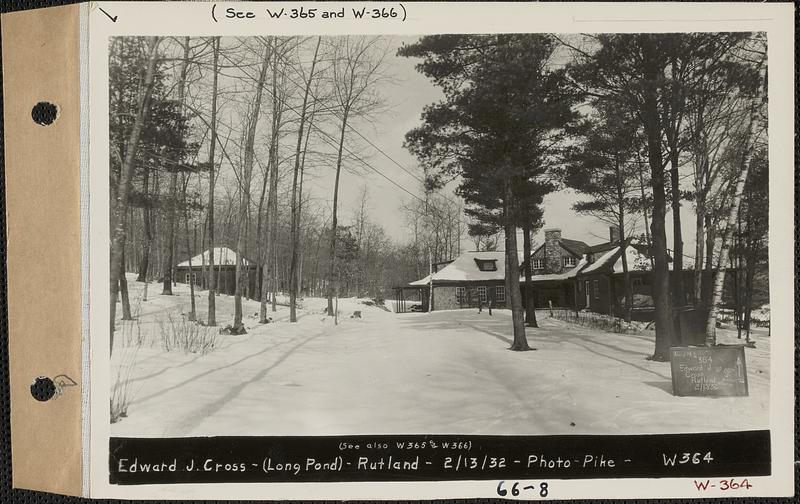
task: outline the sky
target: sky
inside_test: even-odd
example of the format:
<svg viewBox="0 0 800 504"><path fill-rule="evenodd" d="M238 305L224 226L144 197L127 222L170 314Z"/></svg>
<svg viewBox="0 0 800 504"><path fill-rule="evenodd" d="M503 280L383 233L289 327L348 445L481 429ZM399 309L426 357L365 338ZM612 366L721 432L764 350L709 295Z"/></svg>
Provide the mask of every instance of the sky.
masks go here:
<svg viewBox="0 0 800 504"><path fill-rule="evenodd" d="M392 159L413 173L421 174L416 158L403 147L405 134L421 123L420 117L425 105L441 100L444 94L413 66L420 60L395 56L396 49L404 43L413 43L418 37L394 37L389 61L394 83L385 86L383 93L391 105L389 112L380 116L370 125L358 124L355 128L389 156L391 160L368 146L362 152L373 152L366 161L410 192L423 198L419 181L396 166ZM411 239L399 207L414 198L369 169L356 173L343 172L340 184L340 215L346 223L358 205L361 189L364 184L368 185L371 218L382 226L390 236L399 241ZM563 237L585 241L590 245L608 241L608 225L590 216L578 214L571 209L572 205L581 198L572 190L561 190L547 196L544 201L544 227L533 239L538 243L542 243L544 229L561 228ZM690 203L685 203L681 211L685 255L693 255L695 226L693 209ZM333 176L322 174L314 182L312 191L328 194L333 183ZM668 242L671 246L672 225L669 217L667 226ZM473 245L467 236L461 249L473 249ZM441 192L456 199L452 186ZM636 230L637 234L645 232L642 221Z"/></svg>
<svg viewBox="0 0 800 504"><path fill-rule="evenodd" d="M341 175L339 194L339 222L346 225L352 222L363 188L367 187L370 219L384 228L388 236L398 243L409 242L412 238L400 208L416 198L424 198L421 182L422 174L416 159L403 145L406 133L421 123L421 115L424 107L443 98L442 92L414 67L420 60L396 56L397 49L403 45L415 42L419 37L387 37L388 48L387 71L389 82L381 84L380 92L386 101L386 110L375 116L371 122L351 121L351 125L370 142L364 141L352 133L350 146L372 169L354 161L346 163ZM548 195L544 200L544 224L541 231L534 236L534 242L541 243L545 229L562 229L562 237L581 240L591 245L608 241L608 225L590 216L578 214L572 210L571 206L582 198L570 190L561 190ZM317 205L326 206L330 214L335 172L332 161L324 161L306 174L303 193ZM681 214L683 227L684 247L687 255L693 255L695 226L693 209L690 203L684 203ZM240 128L243 108L225 97L219 106L223 121ZM249 96L253 84L222 76L220 84L230 94L233 85L240 96ZM257 150L263 150L267 142L268 121L261 121ZM452 199L458 199L454 192L456 181L439 192ZM555 65L564 65L568 60L568 54L556 53ZM462 242L462 250L472 250L475 246L466 235ZM671 218L667 218L668 245L672 244ZM235 180L231 172L220 176L233 184ZM197 99L199 104L209 105L201 93ZM632 234L644 233L642 221L637 228ZM256 68L243 68L242 72L255 74ZM230 38L228 43L239 43ZM200 158L208 155L201 151ZM284 142L295 141L287 137ZM333 132L330 125L325 130Z"/></svg>

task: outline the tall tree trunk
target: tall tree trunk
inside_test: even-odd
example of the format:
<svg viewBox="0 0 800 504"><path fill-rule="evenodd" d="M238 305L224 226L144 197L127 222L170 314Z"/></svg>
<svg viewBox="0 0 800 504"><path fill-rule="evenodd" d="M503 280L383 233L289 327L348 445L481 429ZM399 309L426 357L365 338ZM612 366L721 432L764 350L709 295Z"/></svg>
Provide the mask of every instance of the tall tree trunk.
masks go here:
<svg viewBox="0 0 800 504"><path fill-rule="evenodd" d="M744 138L746 143L739 173L733 188L733 195L725 225L722 239L719 244L719 249L714 251L714 257L719 258L715 274L705 333L705 345L710 346L716 345L716 321L719 305L721 303L726 273L725 262L728 256L743 194L750 167L755 150L754 128L759 112L758 99L754 99L750 112L748 124ZM761 92L766 94L762 63L758 66L761 74Z"/></svg>
<svg viewBox="0 0 800 504"><path fill-rule="evenodd" d="M308 99L311 85L313 81L321 39L320 35L317 42L308 79L305 84L305 88L297 139L293 177L291 205L291 251L289 281L289 288L290 322L297 322L296 310L297 284L296 280L297 270L299 239L298 240L299 226L298 183L301 167L302 144L304 137L304 130L307 118Z"/></svg>
<svg viewBox="0 0 800 504"><path fill-rule="evenodd" d="M123 259L121 263L119 282L120 294L121 294L122 316L122 320L132 320L131 310L129 296L125 265L125 254L123 249Z"/></svg>
<svg viewBox="0 0 800 504"><path fill-rule="evenodd" d="M696 203L696 216L695 223L696 227L695 236L695 251L693 279L693 294L695 306L699 308L702 304L703 263L704 259L706 204L704 191L698 191Z"/></svg>
<svg viewBox="0 0 800 504"><path fill-rule="evenodd" d="M254 145L263 94L263 89L270 57L270 46L266 44L259 78L256 84L255 96L251 115L248 120L244 151L244 161L241 178L240 205L238 219L238 225L236 259L234 301L234 318L233 327L235 331L241 333L244 329L242 321L243 316L242 303L242 297L245 281L249 282L249 273L250 265L248 265L248 272L244 272L244 264L243 251L246 245L248 234L248 221L250 201L250 187L254 157Z"/></svg>
<svg viewBox="0 0 800 504"><path fill-rule="evenodd" d="M679 173L678 165L679 161L677 146L670 148L670 162L671 166L670 173L672 221L673 221L673 277L671 283L671 288L673 296L673 305L682 307L685 303L685 299L683 281L683 252L682 229L680 212L681 206L681 201ZM677 137L677 131L672 134ZM677 138L672 141L677 144ZM681 337L677 333L676 337ZM674 327L677 330L679 326Z"/></svg>
<svg viewBox="0 0 800 504"><path fill-rule="evenodd" d="M268 164L269 188L267 200L267 206L264 226L266 238L263 252L262 265L262 282L259 313L260 323L268 323L267 310L267 304L270 284L274 285L273 277L274 273L274 249L276 240L277 220L276 210L277 190L278 164L277 152L281 121L281 110L277 95L277 61L273 61L272 106L273 113Z"/></svg>
<svg viewBox="0 0 800 504"><path fill-rule="evenodd" d="M192 260L193 250L190 238L189 227L189 217L187 201L187 186L190 178L186 175L183 186L183 216L187 251L189 256L188 260L189 270L190 305L190 312L187 318L190 321L195 321L196 319L195 283L195 274L193 268Z"/></svg>
<svg viewBox="0 0 800 504"><path fill-rule="evenodd" d="M338 192L342 163L343 150L349 110L345 108L342 115L340 134L337 157L336 172L334 184L332 219L330 241L328 257L329 257L329 265L327 279L328 286L327 299L327 308L329 317L333 315L333 293L334 285L337 281L334 280L336 263L336 250L338 219Z"/></svg>
<svg viewBox="0 0 800 504"><path fill-rule="evenodd" d="M207 232L208 254L208 304L207 325L216 327L216 314L215 297L217 286L217 279L214 273L214 250L215 246L214 235L215 218L214 213L214 198L216 173L215 164L215 151L217 139L217 99L219 70L218 65L220 41L220 37L213 37L212 42L213 59L212 96L210 130L210 142L208 163L209 175L209 187L207 223L208 228Z"/></svg>
<svg viewBox="0 0 800 504"><path fill-rule="evenodd" d="M172 289L173 281L172 275L174 264L176 207L177 197L177 177L178 171L177 166L172 166L171 169L169 189L167 203L166 240L164 245L165 249L163 267L164 271L162 295L173 295ZM189 37L185 37L183 43L184 52L177 86L178 98L181 114L183 111L183 107L186 77L188 67L189 51ZM181 160L181 155L179 154L177 162Z"/></svg>
<svg viewBox="0 0 800 504"><path fill-rule="evenodd" d="M147 197L149 194L149 165L145 164L143 176L143 185L145 200L142 210L143 232L143 239L141 245L141 259L139 263L137 281L142 282L147 282L149 265L149 261L152 242L151 213Z"/></svg>
<svg viewBox="0 0 800 504"><path fill-rule="evenodd" d="M112 203L112 213L111 226L112 232L110 256L110 350L113 351L117 296L121 266L123 262L124 242L127 230L125 216L128 210L131 184L134 166L134 161L144 123L149 111L153 88L156 65L158 56L157 51L160 39L156 37L150 37L148 45L148 64L145 76L144 91L135 122L131 131L127 145L126 153L121 167L118 188L116 192L116 198Z"/></svg>
<svg viewBox="0 0 800 504"><path fill-rule="evenodd" d="M532 252L531 239L531 231L530 226L523 227L523 248L524 264L525 286L525 322L528 326L538 328L538 323L536 319L534 297L534 292L532 282L531 259Z"/></svg>
<svg viewBox="0 0 800 504"><path fill-rule="evenodd" d="M648 159L651 172L651 182L653 193L653 203L651 229L653 264L653 296L655 308L655 325L656 339L655 350L652 358L656 361L668 361L670 357L669 349L673 344L673 330L672 309L665 223L666 213L666 201L664 167L662 152L662 133L656 85L662 77L653 65L646 68L644 77L646 84L643 116L647 138ZM646 44L645 57L655 61L655 55L651 54L654 49L651 44Z"/></svg>
<svg viewBox="0 0 800 504"><path fill-rule="evenodd" d="M511 305L513 332L513 341L510 349L516 351L523 351L530 350L525 333L524 314L519 283L520 276L516 234L516 226L513 218L514 212L512 206L514 202L510 180L505 180L504 201L505 238L506 246L505 257L506 265L506 280L508 293L511 301Z"/></svg>

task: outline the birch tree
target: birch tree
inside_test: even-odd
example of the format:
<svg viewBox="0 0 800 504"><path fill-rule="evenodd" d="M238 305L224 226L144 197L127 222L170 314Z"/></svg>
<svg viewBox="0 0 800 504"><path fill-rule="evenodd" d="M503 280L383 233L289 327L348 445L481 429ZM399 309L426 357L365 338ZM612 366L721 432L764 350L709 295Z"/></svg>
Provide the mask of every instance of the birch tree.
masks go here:
<svg viewBox="0 0 800 504"><path fill-rule="evenodd" d="M719 240L713 255L718 263L715 275L709 312L706 324L705 337L706 345L711 346L716 344L716 319L719 307L721 302L726 274L726 265L738 217L739 210L751 165L753 161L756 148L757 138L762 132L759 127L759 120L762 116L766 103L766 48L758 47L754 50L757 54L760 48L759 60L756 67L760 76L760 81L750 106L747 127L745 131L740 168L732 188L732 197L721 240Z"/></svg>

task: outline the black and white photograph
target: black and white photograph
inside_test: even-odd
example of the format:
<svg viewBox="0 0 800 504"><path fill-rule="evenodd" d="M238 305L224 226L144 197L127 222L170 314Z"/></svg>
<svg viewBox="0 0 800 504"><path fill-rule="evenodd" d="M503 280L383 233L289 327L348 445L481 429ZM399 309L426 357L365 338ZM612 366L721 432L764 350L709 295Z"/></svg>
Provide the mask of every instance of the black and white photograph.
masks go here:
<svg viewBox="0 0 800 504"><path fill-rule="evenodd" d="M111 433L118 436L161 437L236 435L456 434L518 435L683 433L765 429L769 427L770 347L766 34L756 32L711 33L457 34L418 36L113 37L109 42L109 179L111 190Z"/></svg>

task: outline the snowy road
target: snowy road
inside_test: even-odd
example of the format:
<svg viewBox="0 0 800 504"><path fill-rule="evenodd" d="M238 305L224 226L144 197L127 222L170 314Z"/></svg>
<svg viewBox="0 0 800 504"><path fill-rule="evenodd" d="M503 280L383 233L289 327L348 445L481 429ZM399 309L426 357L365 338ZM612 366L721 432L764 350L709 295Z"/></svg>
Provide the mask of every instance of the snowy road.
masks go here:
<svg viewBox="0 0 800 504"><path fill-rule="evenodd" d="M750 398L680 398L672 395L669 365L645 360L653 351L652 336L614 334L573 326L539 313L541 329L528 329L529 343L538 350L520 353L509 351L510 315L499 309L493 317L470 310L396 314L358 304L355 300L341 300L343 317L338 327L321 313L321 301L307 300L308 310L297 324L290 324L280 309L276 323L260 326L252 316L258 304L246 302L248 335L219 337L217 348L207 355L164 352L160 347L124 348L115 353L114 365L136 356L130 376L131 403L127 417L112 426L112 436L296 435L406 433L540 434L688 432L768 428L769 362L769 337L757 338L758 349L747 349ZM186 294L172 298L154 296L142 306L141 327L152 317L163 316L164 303L186 306ZM233 303L221 296L218 306L223 313ZM361 309L364 319L346 318L355 309ZM204 293L198 293L198 308L204 308ZM145 305L152 302L157 307L149 315Z"/></svg>

